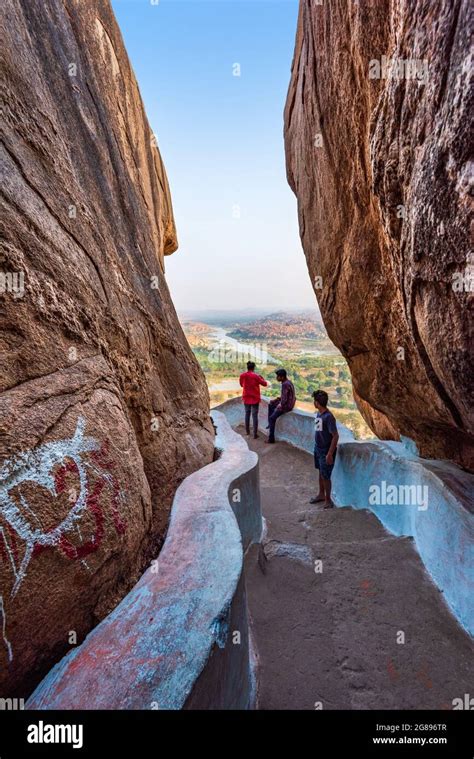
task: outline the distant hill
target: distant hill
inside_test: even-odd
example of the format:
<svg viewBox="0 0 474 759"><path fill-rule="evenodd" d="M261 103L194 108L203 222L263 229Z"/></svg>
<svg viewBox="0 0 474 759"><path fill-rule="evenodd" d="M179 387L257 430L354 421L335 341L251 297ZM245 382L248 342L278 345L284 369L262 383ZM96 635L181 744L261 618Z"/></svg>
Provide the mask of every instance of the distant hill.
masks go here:
<svg viewBox="0 0 474 759"><path fill-rule="evenodd" d="M248 339L285 340L293 338L316 339L327 338L327 333L316 310L296 313L279 312L248 322L236 324L230 335L235 338Z"/></svg>
<svg viewBox="0 0 474 759"><path fill-rule="evenodd" d="M187 339L192 348L206 348L209 341L209 336L212 330L210 326L201 322L192 321L188 319L189 320L183 320L182 325L184 331Z"/></svg>
<svg viewBox="0 0 474 759"><path fill-rule="evenodd" d="M209 334L210 330L210 326L207 324L190 320L183 320L182 324L187 334L204 335Z"/></svg>
<svg viewBox="0 0 474 759"><path fill-rule="evenodd" d="M297 316L303 316L322 325L321 317L318 309L288 309L283 312L273 311L271 309L253 308L248 308L244 309L234 309L222 310L214 309L181 311L179 315L181 322L199 322L218 327L233 327L237 328L241 325L248 325L256 321L262 321L268 318L278 317L280 315L286 315L291 318Z"/></svg>

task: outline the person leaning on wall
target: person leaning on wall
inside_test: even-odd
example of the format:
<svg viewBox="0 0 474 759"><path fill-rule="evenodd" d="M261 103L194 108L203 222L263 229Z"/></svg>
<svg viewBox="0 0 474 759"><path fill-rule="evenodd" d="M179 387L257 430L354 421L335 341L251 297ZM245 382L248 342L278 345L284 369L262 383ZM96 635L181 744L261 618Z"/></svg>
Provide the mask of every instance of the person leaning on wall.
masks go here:
<svg viewBox="0 0 474 759"><path fill-rule="evenodd" d="M281 396L270 401L268 409L268 422L269 436L266 443L272 444L275 443L275 426L278 418L284 414L289 412L294 408L296 400L295 388L292 382L288 379L286 370L282 368L276 370L276 378L281 384Z"/></svg>

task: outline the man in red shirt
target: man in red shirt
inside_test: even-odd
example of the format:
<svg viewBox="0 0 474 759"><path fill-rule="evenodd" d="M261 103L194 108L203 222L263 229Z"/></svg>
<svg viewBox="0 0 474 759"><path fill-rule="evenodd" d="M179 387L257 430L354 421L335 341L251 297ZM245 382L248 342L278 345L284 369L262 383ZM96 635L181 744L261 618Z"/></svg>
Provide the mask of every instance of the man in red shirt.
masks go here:
<svg viewBox="0 0 474 759"><path fill-rule="evenodd" d="M250 361L247 364L247 371L241 374L239 380L240 384L243 389L243 401L245 408L245 422L246 434L250 436L250 416L252 413L253 429L253 437L258 439L258 414L261 397L260 392L260 386L268 386L267 381L260 375L255 372L255 363Z"/></svg>

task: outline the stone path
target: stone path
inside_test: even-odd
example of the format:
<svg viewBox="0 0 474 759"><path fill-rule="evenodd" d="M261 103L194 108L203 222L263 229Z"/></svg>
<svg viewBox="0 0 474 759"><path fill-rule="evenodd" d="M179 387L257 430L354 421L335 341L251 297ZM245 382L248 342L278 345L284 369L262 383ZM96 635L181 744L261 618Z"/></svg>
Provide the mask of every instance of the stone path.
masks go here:
<svg viewBox="0 0 474 759"><path fill-rule="evenodd" d="M410 538L391 537L371 512L344 508L326 511L308 504L316 482L312 456L281 442L272 447L248 438L249 447L259 454L263 514L266 520L265 560L258 562L258 546L251 547L246 560L248 602L259 663L258 709L452 709L452 701L473 691L473 649L471 640L449 612L441 593L429 578Z"/></svg>

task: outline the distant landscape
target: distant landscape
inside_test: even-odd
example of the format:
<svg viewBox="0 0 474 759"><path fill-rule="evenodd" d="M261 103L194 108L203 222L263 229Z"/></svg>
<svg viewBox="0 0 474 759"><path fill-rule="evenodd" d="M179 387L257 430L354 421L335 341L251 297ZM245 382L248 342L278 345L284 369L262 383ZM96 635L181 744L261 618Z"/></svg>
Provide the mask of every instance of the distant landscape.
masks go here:
<svg viewBox="0 0 474 759"><path fill-rule="evenodd" d="M318 388L325 389L329 395L329 404L338 420L350 428L358 440L374 436L360 414L353 398L350 374L346 361L329 339L318 311L304 311L264 313L258 311L230 312L223 311L195 312L180 315L183 329L207 379L212 407L240 394L239 374L246 369L246 360L254 360L257 365L257 370L272 385L264 390L264 394L271 397L279 396L279 386L275 377L275 368L283 365L295 386L297 397L297 407L313 412L312 392Z"/></svg>

